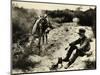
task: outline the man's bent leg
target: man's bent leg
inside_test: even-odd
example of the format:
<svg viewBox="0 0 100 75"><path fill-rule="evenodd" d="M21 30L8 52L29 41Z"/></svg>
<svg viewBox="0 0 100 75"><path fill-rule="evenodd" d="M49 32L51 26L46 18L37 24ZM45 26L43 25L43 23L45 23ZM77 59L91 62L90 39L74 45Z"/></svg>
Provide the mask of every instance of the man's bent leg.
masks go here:
<svg viewBox="0 0 100 75"><path fill-rule="evenodd" d="M68 63L68 65L64 68L66 69L72 64L73 64L79 55L79 53L77 49L76 51Z"/></svg>
<svg viewBox="0 0 100 75"><path fill-rule="evenodd" d="M71 46L67 53L65 59L64 57L63 61L69 61L69 59L73 51L74 50L78 48L75 46Z"/></svg>

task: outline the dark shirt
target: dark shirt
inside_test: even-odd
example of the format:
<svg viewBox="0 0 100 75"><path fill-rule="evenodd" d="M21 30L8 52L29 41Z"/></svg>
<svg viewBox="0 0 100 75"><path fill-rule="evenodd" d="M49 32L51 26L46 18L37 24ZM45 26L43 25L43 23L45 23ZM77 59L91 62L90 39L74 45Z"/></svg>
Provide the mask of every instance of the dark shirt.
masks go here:
<svg viewBox="0 0 100 75"><path fill-rule="evenodd" d="M81 46L77 48L79 49L77 50L80 50L85 51L85 52L90 50L90 39L85 36L81 39L82 38L80 38L75 41L71 43L70 42L70 46L76 45L79 44Z"/></svg>

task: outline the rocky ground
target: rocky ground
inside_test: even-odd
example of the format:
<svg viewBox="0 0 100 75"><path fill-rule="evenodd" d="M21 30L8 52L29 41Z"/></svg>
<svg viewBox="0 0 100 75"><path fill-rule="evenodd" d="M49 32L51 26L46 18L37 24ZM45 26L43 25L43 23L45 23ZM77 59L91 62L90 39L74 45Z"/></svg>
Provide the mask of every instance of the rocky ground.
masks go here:
<svg viewBox="0 0 100 75"><path fill-rule="evenodd" d="M29 67L29 70L26 70L24 73L41 72L56 71L71 70L75 70L90 69L94 69L95 67L95 38L93 38L93 33L91 27L85 26L74 25L74 23L63 23L62 26L56 28L50 31L48 35L48 44L43 45L42 54L41 56L37 55L30 55L27 60L37 63L34 67ZM60 57L64 58L66 56L67 50L64 49L69 46L68 45L68 44L73 41L79 37L77 33L79 29L80 28L85 28L86 30L86 34L90 39L91 37L93 41L91 43L91 48L90 52L93 53L89 56L78 57L76 61L67 69L65 69L63 68L66 66L66 62L63 62L63 65L64 67L63 67L60 69L54 70L50 70L51 66L57 63L58 59L58 57ZM22 73L24 72L20 69L13 69L13 71L11 72L16 73Z"/></svg>

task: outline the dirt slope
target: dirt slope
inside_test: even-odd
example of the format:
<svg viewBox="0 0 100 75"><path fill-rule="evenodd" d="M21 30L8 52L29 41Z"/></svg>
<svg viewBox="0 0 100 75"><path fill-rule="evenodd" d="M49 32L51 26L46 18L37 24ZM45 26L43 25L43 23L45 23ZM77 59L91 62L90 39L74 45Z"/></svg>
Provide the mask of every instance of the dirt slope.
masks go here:
<svg viewBox="0 0 100 75"><path fill-rule="evenodd" d="M28 59L30 61L38 63L39 61L39 64L36 64L32 69L30 66L30 70L26 71L27 72L43 72L50 71L51 66L57 63L58 59L58 57L60 57L64 58L66 55L67 51L65 51L65 48L68 47L68 44L73 41L77 39L78 38L78 34L77 33L80 27L81 28L85 28L86 30L86 35L91 38L92 38L93 42L91 42L91 50L90 50L92 53L93 54L87 57L87 56L82 57L78 57L76 61L67 69L64 69L64 67L60 69L58 69L58 71L65 70L72 70L85 69L92 68L92 69L94 68L95 56L95 39L93 37L93 33L91 27L78 26L74 26L74 23L65 23L63 24L61 25L63 26L54 29L50 31L50 33L48 35L48 45L47 43L44 47L43 45L44 49L41 51L43 52L43 56L34 55L30 55ZM19 69L19 71L17 70L12 71L15 73L16 72L21 72ZM66 66L66 62L63 62L63 65Z"/></svg>

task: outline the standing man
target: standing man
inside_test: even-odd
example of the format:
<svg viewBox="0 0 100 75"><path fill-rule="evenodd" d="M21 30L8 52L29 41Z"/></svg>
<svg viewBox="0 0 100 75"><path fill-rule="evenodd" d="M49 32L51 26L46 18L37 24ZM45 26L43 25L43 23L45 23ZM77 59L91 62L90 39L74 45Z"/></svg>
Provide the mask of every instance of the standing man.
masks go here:
<svg viewBox="0 0 100 75"><path fill-rule="evenodd" d="M43 45L45 40L47 44L48 40L48 36L47 35L51 29L53 29L51 24L49 20L48 22L48 20L47 16L48 18L47 14L43 14L45 15L41 16L41 23L42 27L41 25L42 33L42 37L43 41L42 39L43 43Z"/></svg>

